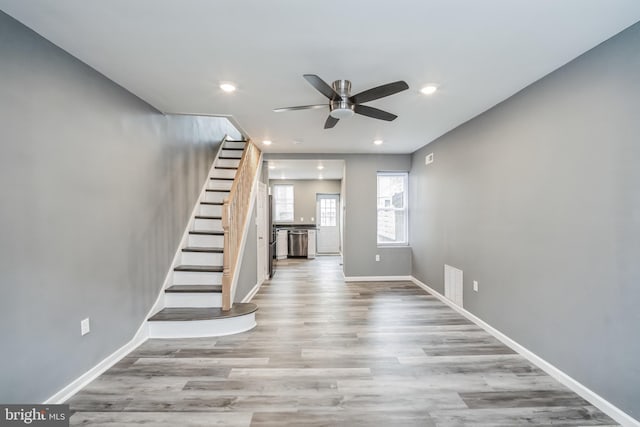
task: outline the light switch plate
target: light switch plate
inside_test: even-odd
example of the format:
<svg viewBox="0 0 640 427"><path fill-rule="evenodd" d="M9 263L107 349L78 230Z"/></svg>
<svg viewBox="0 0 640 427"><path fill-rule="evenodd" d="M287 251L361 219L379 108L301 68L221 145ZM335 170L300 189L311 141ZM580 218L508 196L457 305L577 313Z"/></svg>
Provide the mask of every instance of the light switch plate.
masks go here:
<svg viewBox="0 0 640 427"><path fill-rule="evenodd" d="M476 292L478 292L479 289L478 282L474 280L473 283L473 290Z"/></svg>

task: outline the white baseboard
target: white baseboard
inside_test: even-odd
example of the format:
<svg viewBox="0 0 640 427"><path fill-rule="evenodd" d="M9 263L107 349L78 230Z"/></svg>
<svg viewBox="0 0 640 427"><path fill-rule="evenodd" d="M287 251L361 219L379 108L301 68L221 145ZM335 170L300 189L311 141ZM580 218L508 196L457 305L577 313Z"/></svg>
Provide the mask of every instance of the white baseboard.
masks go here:
<svg viewBox="0 0 640 427"><path fill-rule="evenodd" d="M345 276L344 279L347 282L361 282L365 281L378 282L383 281L381 282L388 281L412 281L414 277L410 276L348 276L350 277Z"/></svg>
<svg viewBox="0 0 640 427"><path fill-rule="evenodd" d="M490 334L528 360L539 368L589 402L619 423L625 427L640 427L640 422L629 415L596 393L545 360L496 329L465 309L455 304L427 285L414 277L410 277L412 282L428 292L482 328Z"/></svg>
<svg viewBox="0 0 640 427"><path fill-rule="evenodd" d="M138 330L133 339L108 356L92 368L63 388L45 401L44 404L62 404L119 361L146 341L148 337L146 317L143 324Z"/></svg>
<svg viewBox="0 0 640 427"><path fill-rule="evenodd" d="M242 303L246 303L250 302L260 289L261 286L264 282L260 283L257 283L250 291L242 300Z"/></svg>

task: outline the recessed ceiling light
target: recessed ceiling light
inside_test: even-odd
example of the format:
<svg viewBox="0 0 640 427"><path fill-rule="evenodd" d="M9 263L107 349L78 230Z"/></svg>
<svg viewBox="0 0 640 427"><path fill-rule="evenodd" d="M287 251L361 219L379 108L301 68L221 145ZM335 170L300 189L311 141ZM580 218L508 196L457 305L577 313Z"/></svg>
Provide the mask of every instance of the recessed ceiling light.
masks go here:
<svg viewBox="0 0 640 427"><path fill-rule="evenodd" d="M271 145L272 143L272 141L270 140L263 140L263 144L266 145Z"/></svg>
<svg viewBox="0 0 640 427"><path fill-rule="evenodd" d="M322 165L318 165L317 168L319 170L323 170L324 168L324 166Z"/></svg>
<svg viewBox="0 0 640 427"><path fill-rule="evenodd" d="M321 175L319 175L318 179L321 180L323 180L323 176Z"/></svg>
<svg viewBox="0 0 640 427"><path fill-rule="evenodd" d="M430 95L436 92L438 88L436 85L432 84L431 84L423 87L420 91L422 94L426 95Z"/></svg>
<svg viewBox="0 0 640 427"><path fill-rule="evenodd" d="M271 170L275 169L277 167L273 164L269 164L268 168Z"/></svg>
<svg viewBox="0 0 640 427"><path fill-rule="evenodd" d="M286 176L284 174L282 174L280 179L284 179L282 180L286 179Z"/></svg>
<svg viewBox="0 0 640 427"><path fill-rule="evenodd" d="M372 142L376 145L380 145L383 144L383 140L375 140Z"/></svg>
<svg viewBox="0 0 640 427"><path fill-rule="evenodd" d="M236 89L235 85L234 85L230 83L221 83L219 87L225 92L230 93L235 91Z"/></svg>

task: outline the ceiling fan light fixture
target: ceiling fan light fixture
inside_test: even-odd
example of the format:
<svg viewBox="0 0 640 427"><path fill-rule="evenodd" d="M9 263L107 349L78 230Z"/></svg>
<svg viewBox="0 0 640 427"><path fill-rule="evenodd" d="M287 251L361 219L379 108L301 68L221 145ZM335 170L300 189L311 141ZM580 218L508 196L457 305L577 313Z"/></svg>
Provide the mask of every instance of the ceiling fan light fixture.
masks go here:
<svg viewBox="0 0 640 427"><path fill-rule="evenodd" d="M345 119L353 116L354 115L354 111L350 108L335 108L330 112L330 116L337 119Z"/></svg>

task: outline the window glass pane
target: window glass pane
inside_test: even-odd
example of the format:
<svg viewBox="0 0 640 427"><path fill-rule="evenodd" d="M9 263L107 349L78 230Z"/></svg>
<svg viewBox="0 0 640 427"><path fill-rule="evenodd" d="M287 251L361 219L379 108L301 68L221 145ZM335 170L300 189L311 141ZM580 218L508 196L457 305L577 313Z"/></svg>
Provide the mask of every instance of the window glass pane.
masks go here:
<svg viewBox="0 0 640 427"><path fill-rule="evenodd" d="M337 214L337 204L335 199L320 199L320 226L336 226L337 224L336 220Z"/></svg>
<svg viewBox="0 0 640 427"><path fill-rule="evenodd" d="M377 201L378 210L377 214L377 240L379 244L407 244L407 210L406 201L407 173L379 173L378 178Z"/></svg>
<svg viewBox="0 0 640 427"><path fill-rule="evenodd" d="M293 185L280 185L273 185L274 203L274 221L293 221L294 217L294 191Z"/></svg>

